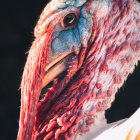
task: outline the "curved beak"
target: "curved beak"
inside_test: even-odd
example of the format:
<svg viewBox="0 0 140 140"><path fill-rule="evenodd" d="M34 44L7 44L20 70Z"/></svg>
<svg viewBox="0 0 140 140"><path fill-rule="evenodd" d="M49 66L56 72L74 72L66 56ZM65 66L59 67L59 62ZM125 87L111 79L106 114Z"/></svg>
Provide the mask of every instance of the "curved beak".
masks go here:
<svg viewBox="0 0 140 140"><path fill-rule="evenodd" d="M63 53L58 55L54 55L51 59L51 60L47 65L45 71L45 73L42 84L42 88L43 88L48 85L51 81L64 71L68 68L67 67L66 61L68 56L74 52L72 51L65 51L67 52L63 52Z"/></svg>

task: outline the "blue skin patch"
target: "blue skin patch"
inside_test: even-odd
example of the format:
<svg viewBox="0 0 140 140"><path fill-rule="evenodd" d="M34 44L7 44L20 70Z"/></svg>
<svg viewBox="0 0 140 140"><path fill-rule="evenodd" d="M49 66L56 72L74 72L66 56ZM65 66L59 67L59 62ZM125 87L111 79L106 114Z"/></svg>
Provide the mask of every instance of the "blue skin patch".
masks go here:
<svg viewBox="0 0 140 140"><path fill-rule="evenodd" d="M85 42L89 40L91 33L92 32L90 32L93 25L93 23L91 15L87 14L84 7L81 7L79 18L77 24L72 28L67 30L63 29L58 32L55 32L53 37L52 46L51 45L52 49L52 54L61 53L66 52L64 51L72 50L73 46L78 47L76 48L80 48L81 47L81 43ZM71 13L70 11L69 13Z"/></svg>
<svg viewBox="0 0 140 140"><path fill-rule="evenodd" d="M74 27L74 28L69 30L61 31L57 37L53 40L52 45L52 54L66 52L64 51L71 50L72 50L72 47L75 46L79 48L80 48L81 45L79 36L79 32L77 28L78 27Z"/></svg>

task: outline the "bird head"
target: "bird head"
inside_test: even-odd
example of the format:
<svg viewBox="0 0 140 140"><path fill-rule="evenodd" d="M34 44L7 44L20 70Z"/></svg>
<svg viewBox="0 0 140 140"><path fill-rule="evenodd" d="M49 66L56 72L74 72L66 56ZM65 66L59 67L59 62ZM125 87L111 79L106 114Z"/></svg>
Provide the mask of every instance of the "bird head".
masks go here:
<svg viewBox="0 0 140 140"><path fill-rule="evenodd" d="M21 106L18 137L18 140L23 140L38 139L42 140L57 139L74 139L78 135L89 131L91 125L96 121L99 112L103 112L110 107L117 91L124 82L129 74L132 72L140 57L140 13L138 12L140 9L140 5L132 0L56 0L52 0L44 9L35 28L35 39L30 49L24 70L21 85Z"/></svg>

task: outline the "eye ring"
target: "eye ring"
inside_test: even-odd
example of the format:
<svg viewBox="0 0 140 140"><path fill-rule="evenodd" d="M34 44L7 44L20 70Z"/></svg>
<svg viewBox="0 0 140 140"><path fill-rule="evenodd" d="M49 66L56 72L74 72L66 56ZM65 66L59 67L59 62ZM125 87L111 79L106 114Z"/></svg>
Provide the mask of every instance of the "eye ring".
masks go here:
<svg viewBox="0 0 140 140"><path fill-rule="evenodd" d="M73 27L77 22L78 18L76 14L74 13L70 13L68 14L63 18L62 22L62 26L66 28L67 27Z"/></svg>

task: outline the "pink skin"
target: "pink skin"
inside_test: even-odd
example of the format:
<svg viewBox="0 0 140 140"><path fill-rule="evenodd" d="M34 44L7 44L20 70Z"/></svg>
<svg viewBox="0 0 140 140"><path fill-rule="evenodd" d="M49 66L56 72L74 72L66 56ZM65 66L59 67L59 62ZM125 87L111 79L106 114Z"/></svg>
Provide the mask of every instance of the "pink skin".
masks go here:
<svg viewBox="0 0 140 140"><path fill-rule="evenodd" d="M94 115L109 108L115 97L115 94L127 78L129 74L133 72L135 66L140 58L140 13L138 10L140 9L140 5L132 1L132 0L126 5L117 0L112 2L112 13L104 17L103 16L104 21L99 21L99 17L95 11L93 17L93 23L92 34L87 44L85 44L83 39L81 50L79 54L69 58L71 62L68 66L67 75L62 79L58 77L58 82L55 83L52 88L39 103L38 101L42 88L42 81L45 71L46 63L49 57L49 53L51 46L51 38L58 20L55 21L53 25L45 25L40 31L39 24L36 28L36 38L29 52L29 55L25 67L21 87L21 108L19 125L18 140L36 140L63 139L70 140L74 138L77 134L87 132L90 128L89 126L94 123ZM88 12L92 1L88 1L86 5L86 11ZM41 24L47 17L42 14L42 17L39 23ZM85 109L84 104L89 103L90 102L90 109Z"/></svg>

